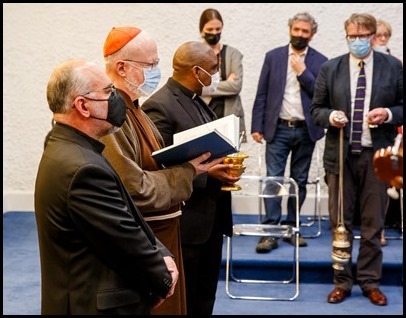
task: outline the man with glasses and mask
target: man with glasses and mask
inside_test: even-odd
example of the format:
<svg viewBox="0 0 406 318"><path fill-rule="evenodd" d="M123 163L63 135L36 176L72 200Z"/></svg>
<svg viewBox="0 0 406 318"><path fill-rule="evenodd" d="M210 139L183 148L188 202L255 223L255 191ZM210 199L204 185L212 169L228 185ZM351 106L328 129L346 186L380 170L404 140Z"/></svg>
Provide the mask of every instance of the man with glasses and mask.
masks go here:
<svg viewBox="0 0 406 318"><path fill-rule="evenodd" d="M327 58L323 55L308 45L317 31L318 25L313 17L306 12L297 14L288 21L290 40L289 44L272 50L266 53L260 76L256 95L252 111L252 118L251 133L254 140L259 143L266 142L265 158L266 160L267 176L284 176L287 162L290 154L290 167L289 175L297 182L299 189L299 209L301 209L306 197L308 177L312 157L316 142L324 136L323 128L314 124L309 111L313 93L314 83L321 65ZM296 226L296 198L290 197L287 202L287 218L281 221L282 211L282 198L272 198L264 199L266 216L263 221L264 224L283 224ZM268 253L279 246L276 238L268 237L262 237L256 247L256 253ZM295 245L295 235L290 238L284 238L289 244ZM300 235L298 245L302 247L308 245Z"/></svg>
<svg viewBox="0 0 406 318"><path fill-rule="evenodd" d="M181 218L182 249L185 269L187 300L187 315L211 315L213 310L222 257L223 235L232 236L231 192L221 191L222 182L236 182L240 178L227 175L226 170L229 165L219 164L209 169L207 173L196 177L193 184L193 192L190 198L186 201ZM193 41L182 44L176 51L173 58L173 73L164 86L143 103L143 109L154 122L161 133L166 145L173 145L173 134L207 123L218 118L215 114L200 97L203 90L213 92L216 88L219 82L218 60L213 50L203 43Z"/></svg>
<svg viewBox="0 0 406 318"><path fill-rule="evenodd" d="M350 244L348 251L350 257L342 270L334 269L334 288L327 297L328 303L340 303L350 296L354 283L359 283L364 296L368 297L371 303L382 306L387 304L387 298L379 288L381 279L383 254L380 242L381 232L383 228L388 199L386 191L387 186L375 175L373 164L373 156L377 150L393 145L397 133L396 126L403 123L403 68L401 62L392 56L375 52L372 48L372 41L377 29L376 19L372 15L364 13L354 13L345 21L344 25L349 53L334 58L322 65L316 81L311 111L312 119L327 130L323 160L326 173L325 179L328 186L330 223L333 231L337 228L338 214L341 210L338 197L342 190L342 207L344 224L348 232L347 236ZM361 236L356 264L356 273L354 278L352 268L353 223L354 215L359 208L360 215L360 232ZM339 154L342 150L342 162ZM340 181L340 171L343 177Z"/></svg>
<svg viewBox="0 0 406 318"><path fill-rule="evenodd" d="M189 162L164 169L150 156L152 152L161 149L164 145L163 139L153 123L144 113L139 104L139 97L150 95L158 85L161 75L158 64L159 60L156 43L145 30L133 27L113 27L106 37L103 50L106 73L117 88L122 90L130 97L126 102L126 119L121 129L117 132L101 139L106 146L103 154L117 171L144 217L158 238L174 255L176 264L179 270L179 281L175 290L175 294L162 305L154 310L153 314L179 315L186 314L186 297L180 238L179 218L182 213L182 202L190 197L192 190L192 183L195 176L205 172L212 166L222 159L208 163L204 163L210 154L205 154Z"/></svg>
<svg viewBox="0 0 406 318"><path fill-rule="evenodd" d="M159 306L164 300L172 295L178 279L178 272L171 253L156 237L143 218L118 175L101 154L105 145L99 141L101 137L117 131L125 121L126 107L123 98L129 98L123 92L117 93L102 69L91 63L81 60L71 60L60 65L52 73L47 86L47 100L55 122L39 165L35 187L35 213L38 233L41 267L41 315L149 315L153 307Z"/></svg>

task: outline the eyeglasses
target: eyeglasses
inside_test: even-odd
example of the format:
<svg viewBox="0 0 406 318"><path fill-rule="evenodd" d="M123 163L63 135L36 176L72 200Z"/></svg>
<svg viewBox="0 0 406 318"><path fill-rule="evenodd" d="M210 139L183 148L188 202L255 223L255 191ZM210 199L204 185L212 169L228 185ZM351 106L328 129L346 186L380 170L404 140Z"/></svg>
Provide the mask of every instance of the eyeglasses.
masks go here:
<svg viewBox="0 0 406 318"><path fill-rule="evenodd" d="M372 34L368 33L370 34L356 35L348 35L347 33L346 38L349 42L352 42L356 40L356 39L365 40L369 40Z"/></svg>
<svg viewBox="0 0 406 318"><path fill-rule="evenodd" d="M116 89L113 84L111 84L106 87L99 90L94 91L90 91L84 94L79 95L89 100L96 101L108 101L108 99L110 98L104 99L99 99L88 97L86 95L97 92L102 92L106 94L109 94L109 98L111 95L113 95L116 93Z"/></svg>
<svg viewBox="0 0 406 318"><path fill-rule="evenodd" d="M391 37L391 34L387 33L382 33L384 34L375 34L375 37L380 38L384 37L388 39L389 38Z"/></svg>
<svg viewBox="0 0 406 318"><path fill-rule="evenodd" d="M160 59L158 58L154 63L150 63L138 61L128 59L124 59L123 61L133 63L140 64L142 68L149 69L147 70L152 70L158 67ZM136 67L138 66L134 65L132 65Z"/></svg>

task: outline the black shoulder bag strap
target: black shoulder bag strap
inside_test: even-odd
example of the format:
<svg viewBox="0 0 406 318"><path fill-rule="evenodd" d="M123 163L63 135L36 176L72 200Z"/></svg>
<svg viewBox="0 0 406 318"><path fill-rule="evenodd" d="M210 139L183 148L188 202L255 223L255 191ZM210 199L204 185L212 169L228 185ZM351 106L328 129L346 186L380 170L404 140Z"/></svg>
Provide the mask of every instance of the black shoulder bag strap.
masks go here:
<svg viewBox="0 0 406 318"><path fill-rule="evenodd" d="M227 45L223 45L223 47L221 51L221 66L220 64L221 72L221 76L222 80L226 80L226 76L225 61L226 49Z"/></svg>

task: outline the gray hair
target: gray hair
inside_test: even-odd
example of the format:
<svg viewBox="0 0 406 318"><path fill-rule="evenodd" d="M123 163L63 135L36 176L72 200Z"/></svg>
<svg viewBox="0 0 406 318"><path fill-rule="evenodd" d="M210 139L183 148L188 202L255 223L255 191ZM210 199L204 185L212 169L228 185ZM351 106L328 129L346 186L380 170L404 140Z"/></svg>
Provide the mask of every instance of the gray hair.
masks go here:
<svg viewBox="0 0 406 318"><path fill-rule="evenodd" d="M311 26L312 30L312 35L316 34L317 33L318 25L314 18L308 13L307 12L303 12L301 13L297 13L292 19L291 17L288 21L288 25L290 29L295 21L302 21L309 22Z"/></svg>
<svg viewBox="0 0 406 318"><path fill-rule="evenodd" d="M91 64L83 60L70 60L63 63L53 70L47 85L47 99L50 110L54 113L67 113L71 107L74 99L80 94L90 89L90 80L80 71L84 68L86 68Z"/></svg>

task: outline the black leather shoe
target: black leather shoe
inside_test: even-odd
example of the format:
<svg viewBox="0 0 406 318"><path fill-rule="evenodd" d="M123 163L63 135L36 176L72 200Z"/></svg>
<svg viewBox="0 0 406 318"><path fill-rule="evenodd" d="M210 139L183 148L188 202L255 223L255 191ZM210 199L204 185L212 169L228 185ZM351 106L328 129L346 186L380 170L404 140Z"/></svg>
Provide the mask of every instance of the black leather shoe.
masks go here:
<svg viewBox="0 0 406 318"><path fill-rule="evenodd" d="M346 291L341 288L337 287L335 287L329 294L327 298L327 302L337 304L335 303L340 303L345 300L345 298L351 295L351 291Z"/></svg>
<svg viewBox="0 0 406 318"><path fill-rule="evenodd" d="M267 253L271 252L272 249L276 249L278 246L278 241L276 238L272 237L262 237L259 241L256 247L256 252L259 253Z"/></svg>
<svg viewBox="0 0 406 318"><path fill-rule="evenodd" d="M366 297L370 298L369 299L374 305L383 306L387 305L387 297L378 289L380 288L372 288L372 289L365 291L363 291L363 295Z"/></svg>

